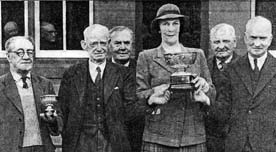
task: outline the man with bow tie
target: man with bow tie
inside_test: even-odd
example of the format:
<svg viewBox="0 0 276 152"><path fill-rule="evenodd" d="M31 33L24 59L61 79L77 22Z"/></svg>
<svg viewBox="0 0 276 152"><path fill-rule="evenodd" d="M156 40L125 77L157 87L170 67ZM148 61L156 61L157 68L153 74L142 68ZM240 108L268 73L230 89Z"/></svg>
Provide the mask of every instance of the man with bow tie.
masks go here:
<svg viewBox="0 0 276 152"><path fill-rule="evenodd" d="M220 93L223 86L222 72L226 69L227 65L228 65L234 62L239 58L235 51L236 45L236 38L235 31L234 27L228 24L224 23L220 23L213 27L210 32L210 41L211 51L215 54L209 58L207 62L213 83L216 89L217 95L216 97L218 97ZM207 147L208 151L215 152L224 152L224 141L225 135L223 132L223 127L225 122L221 122L213 117L217 114L210 111L209 112L205 120L206 126L207 143Z"/></svg>
<svg viewBox="0 0 276 152"><path fill-rule="evenodd" d="M59 92L59 104L62 110L64 126L62 134L63 139L62 144L63 151L68 152L127 152L131 151L126 132L126 127L125 123L129 117L133 110L131 105L136 101L135 96L135 75L123 67L114 63L106 61L107 51L108 51L109 33L108 28L99 24L94 24L84 29L84 40L81 41L81 45L84 50L88 52L89 59L82 63L77 64L71 67L64 73Z"/></svg>
<svg viewBox="0 0 276 152"><path fill-rule="evenodd" d="M5 46L7 57L10 66L10 70L7 74L0 76L0 152L54 152L55 149L51 140L50 135L58 135L60 128L59 130L58 120L61 120L59 116L53 115L48 115L40 116L40 113L44 112L45 108L40 101L40 97L47 94L55 94L53 87L50 81L43 77L35 75L32 71L34 58L34 46L30 38L22 36L16 36L6 40Z"/></svg>

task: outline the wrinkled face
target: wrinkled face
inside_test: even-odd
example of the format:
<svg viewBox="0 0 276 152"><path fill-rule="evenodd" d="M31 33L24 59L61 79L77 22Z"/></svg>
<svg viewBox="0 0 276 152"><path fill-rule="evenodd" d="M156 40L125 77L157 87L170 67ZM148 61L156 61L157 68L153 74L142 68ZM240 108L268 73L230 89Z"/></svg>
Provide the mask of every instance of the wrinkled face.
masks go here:
<svg viewBox="0 0 276 152"><path fill-rule="evenodd" d="M271 28L267 25L263 25L261 26L257 24L259 23L255 23L255 25L252 25L247 31L245 34L244 40L247 47L248 52L252 57L256 58L260 57L266 53L269 46L270 46L272 39Z"/></svg>
<svg viewBox="0 0 276 152"><path fill-rule="evenodd" d="M225 58L230 57L233 53L234 50L236 46L236 41L232 34L222 29L215 32L211 41L211 47L212 51L214 51L216 57L219 58Z"/></svg>
<svg viewBox="0 0 276 152"><path fill-rule="evenodd" d="M16 40L11 43L13 44L10 44L12 49L7 54L7 58L10 64L10 67L12 71L19 73L25 73L31 70L33 66L33 62L34 48L33 44L28 40L26 39L16 39Z"/></svg>
<svg viewBox="0 0 276 152"><path fill-rule="evenodd" d="M86 39L80 43L82 43L82 48L87 51L88 51L89 56L91 61L95 63L101 63L105 61L107 53L108 47L108 37L106 34L106 33L99 31L94 31L94 32L89 35L91 36L86 37Z"/></svg>
<svg viewBox="0 0 276 152"><path fill-rule="evenodd" d="M112 53L113 58L116 60L127 60L131 57L130 56L132 49L132 37L131 33L127 30L122 30L124 31L118 31L112 34L111 37L110 46L110 50Z"/></svg>
<svg viewBox="0 0 276 152"><path fill-rule="evenodd" d="M47 41L50 42L56 42L57 34L57 32L55 28L52 24L48 24L48 25L42 27L41 30L41 37Z"/></svg>
<svg viewBox="0 0 276 152"><path fill-rule="evenodd" d="M167 19L165 20L160 20L159 22L160 30L162 41L162 43L166 43L168 45L173 45L179 42L180 23L180 20L178 19Z"/></svg>

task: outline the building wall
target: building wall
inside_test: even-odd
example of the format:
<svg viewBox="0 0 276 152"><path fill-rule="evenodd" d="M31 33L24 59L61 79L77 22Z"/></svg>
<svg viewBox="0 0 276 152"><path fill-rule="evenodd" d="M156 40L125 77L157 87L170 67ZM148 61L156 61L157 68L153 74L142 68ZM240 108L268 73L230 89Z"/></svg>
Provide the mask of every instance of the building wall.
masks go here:
<svg viewBox="0 0 276 152"><path fill-rule="evenodd" d="M251 10L250 8L251 4L251 0L239 0L241 1L233 0L210 0L208 6L209 4L208 11L209 18L208 20L209 26L209 30L214 26L217 24L222 23L227 23L233 26L234 26L236 32L237 40L237 53L239 54L243 54L246 52L243 38L245 29L245 25L248 20L249 18L250 20L250 14ZM210 54L214 54L211 51ZM209 40L204 40L205 42ZM202 8L203 10L206 8Z"/></svg>

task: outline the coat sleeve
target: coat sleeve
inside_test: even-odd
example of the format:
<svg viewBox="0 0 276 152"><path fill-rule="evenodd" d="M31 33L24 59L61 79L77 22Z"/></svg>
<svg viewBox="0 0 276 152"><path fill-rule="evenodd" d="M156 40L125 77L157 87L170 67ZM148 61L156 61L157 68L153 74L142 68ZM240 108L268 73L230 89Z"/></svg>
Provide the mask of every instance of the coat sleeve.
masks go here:
<svg viewBox="0 0 276 152"><path fill-rule="evenodd" d="M212 82L211 76L209 70L205 56L202 50L199 51L200 53L199 52L200 56L200 64L201 72L200 76L204 78L207 82L209 84L210 88L206 94L209 98L211 102L211 106L213 104L212 101L214 101L216 96L216 92L215 87Z"/></svg>
<svg viewBox="0 0 276 152"><path fill-rule="evenodd" d="M149 66L150 63L149 62L151 56L148 55L150 54L146 54L145 51L140 53L137 61L136 74L136 93L138 100L138 109L145 114L150 113L152 113L156 105L148 105L148 101L149 97L153 94L153 90L151 84L151 78Z"/></svg>

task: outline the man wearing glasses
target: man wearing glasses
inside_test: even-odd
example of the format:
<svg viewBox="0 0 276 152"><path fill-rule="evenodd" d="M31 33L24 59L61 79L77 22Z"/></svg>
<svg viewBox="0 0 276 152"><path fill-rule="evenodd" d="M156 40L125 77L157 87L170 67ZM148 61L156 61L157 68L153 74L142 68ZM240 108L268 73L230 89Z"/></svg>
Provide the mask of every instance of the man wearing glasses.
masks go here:
<svg viewBox="0 0 276 152"><path fill-rule="evenodd" d="M127 152L131 151L128 139L127 139L125 122L130 114L133 114L133 110L131 105L135 102L135 76L122 66L106 61L107 52L108 50L109 32L107 27L99 24L94 24L84 29L84 40L81 41L81 45L84 50L88 52L89 59L82 63L74 65L64 73L59 92L59 103L63 117L64 126L62 134L62 145L63 151L70 152Z"/></svg>
<svg viewBox="0 0 276 152"><path fill-rule="evenodd" d="M40 97L46 94L55 94L53 87L50 81L43 77L35 75L31 71L33 67L34 55L34 46L30 38L19 36L15 36L7 40L5 47L7 53L7 57L10 67L10 72L0 77L0 147L0 151L21 152L54 152L54 147L50 138L50 134L54 135L58 135L58 116L48 116L48 115L41 117L39 114L44 112L44 108L41 103Z"/></svg>

